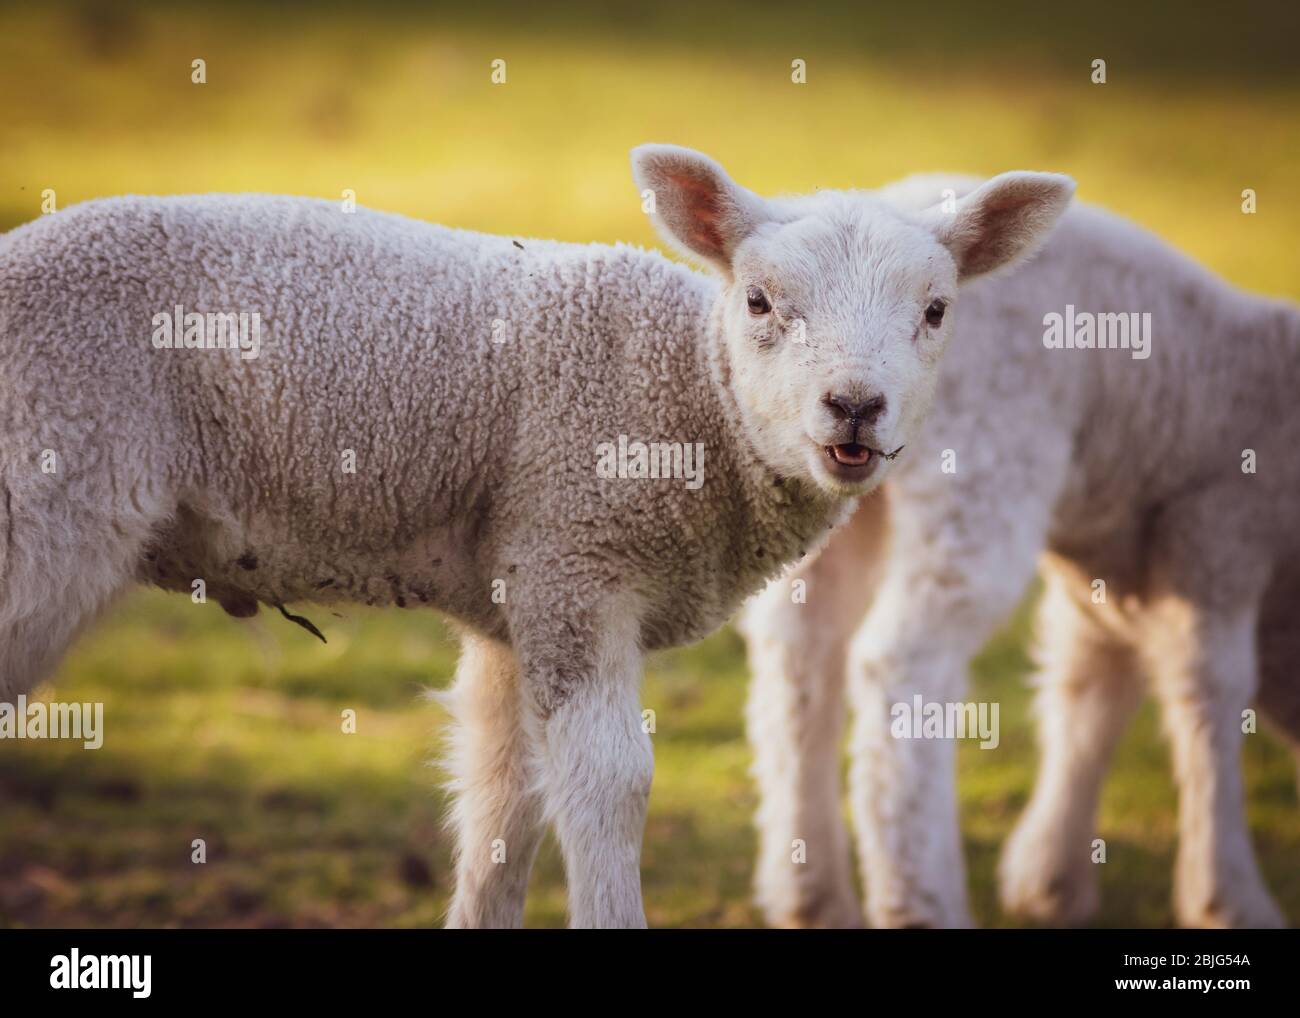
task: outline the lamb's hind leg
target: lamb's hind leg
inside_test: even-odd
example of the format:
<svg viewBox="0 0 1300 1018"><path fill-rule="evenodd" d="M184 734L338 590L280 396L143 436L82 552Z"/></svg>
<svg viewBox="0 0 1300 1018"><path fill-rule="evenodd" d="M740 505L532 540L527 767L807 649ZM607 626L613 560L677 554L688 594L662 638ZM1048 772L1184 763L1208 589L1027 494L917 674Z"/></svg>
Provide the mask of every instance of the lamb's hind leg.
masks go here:
<svg viewBox="0 0 1300 1018"><path fill-rule="evenodd" d="M465 635L454 686L444 701L455 717L447 763L456 795L449 820L456 833L456 882L447 925L453 928L522 926L527 885L542 828L542 801L538 771L536 722L530 720L520 688L514 652L505 645L479 636Z"/></svg>
<svg viewBox="0 0 1300 1018"><path fill-rule="evenodd" d="M1268 550L1214 540L1220 533L1251 534L1250 519L1236 519L1208 499L1161 525L1170 547L1159 549L1158 585L1145 615L1142 647L1162 709L1164 726L1171 743L1179 794L1179 842L1174 881L1176 914L1181 925L1267 927L1284 925L1282 915L1270 898L1257 867L1246 824L1240 763L1243 711L1251 704L1258 682L1257 623L1268 564Z"/></svg>
<svg viewBox="0 0 1300 1018"><path fill-rule="evenodd" d="M1296 792L1300 797L1300 628L1295 621L1300 613L1300 570L1291 570L1278 578L1270 588L1266 596L1259 627L1260 685L1258 696L1259 706L1271 730L1279 734L1292 751L1296 762Z"/></svg>
<svg viewBox="0 0 1300 1018"><path fill-rule="evenodd" d="M841 927L862 925L861 911L852 878L849 835L841 812L841 747L845 712L843 683L847 645L869 602L885 532L885 498L874 496L864 499L853 517L814 558L776 582L750 603L742 619L753 674L748 704L748 732L761 799L757 817L760 846L756 877L757 899L770 925L793 927Z"/></svg>
<svg viewBox="0 0 1300 1018"><path fill-rule="evenodd" d="M1106 629L1061 574L1048 569L1046 590L1039 608L1038 637L1042 661L1036 705L1041 759L1032 799L1004 848L999 874L1003 907L1009 912L1053 924L1075 924L1089 917L1098 905L1098 879L1091 855L1095 818L1102 783L1112 752L1143 697L1143 678L1134 650Z"/></svg>

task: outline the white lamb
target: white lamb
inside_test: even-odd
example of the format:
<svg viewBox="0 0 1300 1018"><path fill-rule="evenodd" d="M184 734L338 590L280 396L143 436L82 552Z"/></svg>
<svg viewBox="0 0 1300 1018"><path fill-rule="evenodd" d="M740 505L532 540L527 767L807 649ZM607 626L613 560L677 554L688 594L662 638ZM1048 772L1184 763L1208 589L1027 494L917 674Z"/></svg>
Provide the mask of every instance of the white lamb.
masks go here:
<svg viewBox="0 0 1300 1018"><path fill-rule="evenodd" d="M720 272L721 281L634 248L513 241L305 199L261 196L131 197L91 202L23 226L0 239L0 510L0 697L24 692L50 670L76 631L134 579L190 593L197 579L233 615L305 600L434 606L460 622L465 646L454 689L457 876L451 926L517 926L542 821L554 822L565 858L572 923L581 926L643 926L638 860L653 760L637 703L642 652L702 637L781 567L815 544L915 437L951 329L943 311L960 283L1032 249L1068 203L1073 184L1059 175L1004 174L948 211L901 212L868 195L835 192L771 202L737 186L706 156L666 145L636 149L633 171L667 237ZM690 445L693 477L644 476L636 448ZM212 350L212 315L259 314L259 342Z"/></svg>
<svg viewBox="0 0 1300 1018"><path fill-rule="evenodd" d="M776 582L752 605L745 622L755 675L749 717L762 798L758 895L772 923L847 926L860 921L839 805L838 762L845 680L854 711L850 792L870 921L879 926L969 924L955 794L953 741L890 737L891 705L962 701L967 661L1021 600L1038 564L1046 586L1038 620L1043 651L1038 702L1042 760L1036 791L1004 853L1000 873L1003 904L1014 913L1057 924L1083 921L1097 906L1097 868L1091 860L1095 813L1108 758L1149 682L1163 710L1180 792L1180 838L1174 884L1177 920L1187 925L1274 926L1283 922L1258 873L1245 823L1239 762L1246 709L1255 700L1292 746L1300 745L1300 461L1300 310L1231 288L1147 233L1098 209L1077 206L1067 213L1041 254L1009 278L978 283L962 293L956 337L941 371L935 411L886 486L794 577L806 584L806 604L791 602L789 578ZM1082 341L1084 313L1149 312L1150 334L1128 336L1127 349L1058 349L1057 316L1073 316ZM968 192L973 181L923 177L885 189L881 196L903 208L922 207L947 188ZM790 843L806 842L807 865L790 865Z"/></svg>

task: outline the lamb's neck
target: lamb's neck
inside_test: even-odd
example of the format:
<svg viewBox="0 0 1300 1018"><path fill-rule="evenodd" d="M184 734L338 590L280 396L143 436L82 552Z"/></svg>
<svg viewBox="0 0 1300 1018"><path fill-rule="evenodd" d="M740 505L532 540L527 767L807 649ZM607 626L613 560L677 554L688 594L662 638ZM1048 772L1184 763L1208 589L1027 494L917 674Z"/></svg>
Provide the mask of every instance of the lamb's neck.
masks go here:
<svg viewBox="0 0 1300 1018"><path fill-rule="evenodd" d="M721 530L733 542L733 562L753 561L754 574L757 579L771 574L781 566L802 556L848 511L847 501L831 497L799 478L782 476L763 461L753 444L743 414L730 383L731 367L723 332L721 308L715 302L701 315L694 348L698 359L694 377L701 381L699 397L711 406L711 457L714 465L708 481L724 490L728 518Z"/></svg>

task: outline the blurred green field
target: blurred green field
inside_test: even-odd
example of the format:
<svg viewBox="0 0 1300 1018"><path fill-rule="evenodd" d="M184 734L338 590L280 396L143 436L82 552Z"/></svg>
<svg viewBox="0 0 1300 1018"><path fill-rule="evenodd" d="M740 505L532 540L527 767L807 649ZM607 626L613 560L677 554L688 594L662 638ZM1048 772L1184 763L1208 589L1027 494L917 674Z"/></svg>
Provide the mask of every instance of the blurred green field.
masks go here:
<svg viewBox="0 0 1300 1018"><path fill-rule="evenodd" d="M1075 175L1081 194L1148 225L1241 286L1300 298L1295 246L1300 208L1292 199L1300 151L1295 5L1242 3L1215 13L1184 6L1176 19L1110 1L1071 16L1017 2L999 17L957 2L808 12L727 2L625 14L480 5L469 11L382 4L280 10L96 3L0 11L0 229L38 216L43 190L54 189L59 207L105 194L256 190L338 197L351 188L361 203L455 225L525 236L654 242L627 173L627 149L648 139L692 145L714 154L743 182L764 192L874 185L915 170L1055 169ZM429 925L446 907L450 873L432 758L443 713L418 693L449 682L455 651L438 619L422 612L305 611L330 637L325 647L270 612L242 624L188 598L134 594L77 645L44 695L105 702L107 741L94 753L60 742L0 742L0 926ZM652 925L751 926L760 920L749 899L755 798L741 724L746 675L739 639L727 629L702 644L652 658L644 702L657 713L657 768L645 849L644 886ZM1109 844L1099 926L1167 925L1176 814L1165 749L1149 706L1125 741L1104 797L1099 833ZM1002 702L1002 745L994 752L961 747L962 814L978 920L1000 926L992 876L998 849L1030 791L1035 756L1027 711L1024 613L979 658L972 698ZM1300 822L1292 761L1266 734L1246 740L1251 825L1269 883L1293 922L1300 922ZM539 858L527 920L539 926L563 922L561 861L550 843ZM1090 62L1108 59L1108 84L1090 83ZM208 863L191 864L191 839L207 839ZM190 84L192 59L207 60L207 85ZM507 60L507 84L490 84L490 61ZM1241 214L1242 189L1258 192L1258 215ZM791 84L790 62L807 60L808 84ZM340 732L340 712L357 710L357 734Z"/></svg>

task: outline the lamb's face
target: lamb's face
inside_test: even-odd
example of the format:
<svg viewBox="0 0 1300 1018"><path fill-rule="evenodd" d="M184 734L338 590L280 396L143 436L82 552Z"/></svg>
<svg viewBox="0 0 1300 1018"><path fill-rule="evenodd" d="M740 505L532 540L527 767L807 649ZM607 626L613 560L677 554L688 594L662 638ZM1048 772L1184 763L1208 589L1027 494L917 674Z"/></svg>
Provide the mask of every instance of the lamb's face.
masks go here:
<svg viewBox="0 0 1300 1018"><path fill-rule="evenodd" d="M645 145L633 151L633 173L641 190L653 194L653 219L667 239L720 271L725 281L718 310L731 388L739 409L737 427L768 466L784 476L799 477L835 496L853 496L878 484L915 435L929 407L942 354L951 336L951 308L961 283L1015 261L1040 244L1070 200L1074 182L1055 174L1011 173L996 177L967 195L919 212L895 208L867 193L829 191L791 200L766 200L732 182L715 162L698 153L672 146Z"/></svg>
<svg viewBox="0 0 1300 1018"><path fill-rule="evenodd" d="M765 224L739 244L733 256L731 277L720 299L731 384L749 439L760 455L778 473L804 479L830 491L852 496L878 484L914 437L930 404L941 356L950 338L951 307L957 295L957 267L951 255L929 229L905 219L867 195L824 193L812 199L784 203L785 220Z"/></svg>

